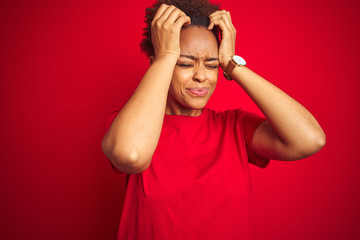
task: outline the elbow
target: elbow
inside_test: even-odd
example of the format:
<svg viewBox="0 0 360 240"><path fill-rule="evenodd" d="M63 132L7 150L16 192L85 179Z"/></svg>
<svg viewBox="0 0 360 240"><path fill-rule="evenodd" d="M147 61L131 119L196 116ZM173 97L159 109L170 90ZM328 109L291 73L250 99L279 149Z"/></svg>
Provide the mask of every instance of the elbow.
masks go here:
<svg viewBox="0 0 360 240"><path fill-rule="evenodd" d="M322 137L319 137L317 141L318 151L324 147L326 143L326 137L324 131L321 136Z"/></svg>
<svg viewBox="0 0 360 240"><path fill-rule="evenodd" d="M142 172L146 170L149 166L151 162L151 158L147 158L141 157L141 155L138 151L131 149L125 149L118 146L120 145L113 144L116 146L109 146L104 140L102 144L102 149L104 153L115 167L121 171L125 173L132 174L137 174Z"/></svg>
<svg viewBox="0 0 360 240"><path fill-rule="evenodd" d="M318 152L319 151L325 146L326 142L326 138L325 133L321 130L317 135L313 137L312 142L313 147L314 149L314 153Z"/></svg>
<svg viewBox="0 0 360 240"><path fill-rule="evenodd" d="M140 158L138 153L136 151L126 154L118 153L120 154L114 153L113 153L109 159L113 164L113 165L121 171L130 174L136 174L141 173L146 170L149 166L151 162L151 160L143 159Z"/></svg>
<svg viewBox="0 0 360 240"><path fill-rule="evenodd" d="M308 139L308 141L302 143L302 147L299 148L300 151L298 151L299 157L300 155L299 159L302 159L310 156L316 153L322 149L325 146L326 142L326 137L324 133L325 132L322 132L316 136L313 136Z"/></svg>
<svg viewBox="0 0 360 240"><path fill-rule="evenodd" d="M149 166L151 162L151 158L150 160L141 158L138 152L134 151L129 152L115 151L110 153L108 157L108 158L116 168L123 172L130 174L136 174L141 173L146 170Z"/></svg>

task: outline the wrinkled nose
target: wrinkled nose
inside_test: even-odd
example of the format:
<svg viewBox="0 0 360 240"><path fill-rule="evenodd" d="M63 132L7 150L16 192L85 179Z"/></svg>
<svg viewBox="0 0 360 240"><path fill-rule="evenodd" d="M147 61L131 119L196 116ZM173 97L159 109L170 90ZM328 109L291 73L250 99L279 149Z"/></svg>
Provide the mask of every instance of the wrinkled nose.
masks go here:
<svg viewBox="0 0 360 240"><path fill-rule="evenodd" d="M195 72L194 75L193 80L199 82L203 82L207 80L205 66L198 66L195 68Z"/></svg>

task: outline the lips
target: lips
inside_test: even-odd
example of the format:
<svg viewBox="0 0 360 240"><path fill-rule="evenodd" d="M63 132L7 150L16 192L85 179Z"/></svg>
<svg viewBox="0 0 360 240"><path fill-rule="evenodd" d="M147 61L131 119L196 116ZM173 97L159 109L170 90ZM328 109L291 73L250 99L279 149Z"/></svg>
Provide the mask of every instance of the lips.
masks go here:
<svg viewBox="0 0 360 240"><path fill-rule="evenodd" d="M197 87L195 88L186 88L186 91L192 95L197 96L205 96L207 95L209 91L209 87Z"/></svg>

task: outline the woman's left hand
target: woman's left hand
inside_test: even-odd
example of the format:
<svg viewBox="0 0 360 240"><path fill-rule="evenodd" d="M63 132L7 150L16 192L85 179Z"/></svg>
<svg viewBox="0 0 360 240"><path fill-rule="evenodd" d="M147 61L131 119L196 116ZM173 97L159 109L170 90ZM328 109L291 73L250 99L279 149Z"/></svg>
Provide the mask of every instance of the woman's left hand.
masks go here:
<svg viewBox="0 0 360 240"><path fill-rule="evenodd" d="M219 27L221 31L221 37L222 37L219 49L219 59L221 68L224 70L234 54L235 54L235 46L236 34L236 30L232 23L231 19L230 12L223 10L219 10L209 15L210 23L208 27L209 30L213 29L214 26L219 26Z"/></svg>

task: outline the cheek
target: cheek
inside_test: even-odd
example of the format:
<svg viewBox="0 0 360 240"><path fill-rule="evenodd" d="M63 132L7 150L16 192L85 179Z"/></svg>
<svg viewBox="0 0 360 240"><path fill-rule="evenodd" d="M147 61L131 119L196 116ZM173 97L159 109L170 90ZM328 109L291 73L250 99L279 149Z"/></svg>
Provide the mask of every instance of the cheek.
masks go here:
<svg viewBox="0 0 360 240"><path fill-rule="evenodd" d="M178 71L174 71L174 73L171 82L169 91L173 96L181 94L184 83L183 85L183 75Z"/></svg>
<svg viewBox="0 0 360 240"><path fill-rule="evenodd" d="M210 82L215 85L216 84L218 79L218 75L219 71L217 70L218 71L213 71L208 75L209 77Z"/></svg>
<svg viewBox="0 0 360 240"><path fill-rule="evenodd" d="M175 86L180 87L185 85L189 82L192 81L193 75L193 71L189 70L175 70L173 76L172 80L171 85L175 87Z"/></svg>

